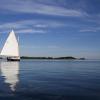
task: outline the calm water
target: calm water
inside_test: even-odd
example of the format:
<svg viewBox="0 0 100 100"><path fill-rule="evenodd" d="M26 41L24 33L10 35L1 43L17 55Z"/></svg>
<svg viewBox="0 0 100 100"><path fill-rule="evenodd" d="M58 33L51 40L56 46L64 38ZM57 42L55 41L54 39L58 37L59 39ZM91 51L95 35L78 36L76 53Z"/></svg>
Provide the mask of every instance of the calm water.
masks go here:
<svg viewBox="0 0 100 100"><path fill-rule="evenodd" d="M0 100L100 100L100 61L60 61L40 60L25 60L18 63L19 62L8 62L0 61Z"/></svg>

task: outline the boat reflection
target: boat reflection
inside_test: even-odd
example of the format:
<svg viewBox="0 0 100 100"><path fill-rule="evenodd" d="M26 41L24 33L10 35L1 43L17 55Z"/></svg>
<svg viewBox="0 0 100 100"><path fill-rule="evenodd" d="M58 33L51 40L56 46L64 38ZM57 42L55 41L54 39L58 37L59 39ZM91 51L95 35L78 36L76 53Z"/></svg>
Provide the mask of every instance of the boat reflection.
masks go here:
<svg viewBox="0 0 100 100"><path fill-rule="evenodd" d="M16 86L19 81L18 77L19 71L19 62L1 62L1 74L4 78L4 83L9 84L9 86L11 90L11 91L15 91L16 90Z"/></svg>

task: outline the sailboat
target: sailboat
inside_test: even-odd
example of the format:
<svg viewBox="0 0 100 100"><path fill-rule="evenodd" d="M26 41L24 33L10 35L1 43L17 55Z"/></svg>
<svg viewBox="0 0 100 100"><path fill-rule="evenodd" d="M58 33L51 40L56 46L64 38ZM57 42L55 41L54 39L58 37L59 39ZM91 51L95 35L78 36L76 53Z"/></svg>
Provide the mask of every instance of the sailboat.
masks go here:
<svg viewBox="0 0 100 100"><path fill-rule="evenodd" d="M7 57L7 61L20 61L19 50L19 46L18 41L15 34L13 30L9 33L9 35L1 51L1 54L0 55L6 57Z"/></svg>

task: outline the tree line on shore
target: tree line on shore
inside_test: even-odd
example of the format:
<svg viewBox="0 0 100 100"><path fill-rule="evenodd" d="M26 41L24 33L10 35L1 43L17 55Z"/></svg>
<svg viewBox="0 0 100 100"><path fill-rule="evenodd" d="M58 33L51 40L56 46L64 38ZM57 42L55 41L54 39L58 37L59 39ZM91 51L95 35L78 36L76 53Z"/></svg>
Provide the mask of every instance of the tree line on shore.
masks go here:
<svg viewBox="0 0 100 100"><path fill-rule="evenodd" d="M76 58L71 56L63 57L34 57L22 56L21 59L59 59L57 60L61 59L72 60L78 59L79 60L85 60L85 58Z"/></svg>

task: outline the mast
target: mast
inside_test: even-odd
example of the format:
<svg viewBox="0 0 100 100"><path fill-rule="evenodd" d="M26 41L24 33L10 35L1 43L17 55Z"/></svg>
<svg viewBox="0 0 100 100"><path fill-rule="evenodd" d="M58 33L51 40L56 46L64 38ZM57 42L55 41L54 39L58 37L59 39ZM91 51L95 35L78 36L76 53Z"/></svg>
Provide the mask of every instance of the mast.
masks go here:
<svg viewBox="0 0 100 100"><path fill-rule="evenodd" d="M10 57L19 57L19 46L18 41L13 30L9 33L9 35L5 43L0 55Z"/></svg>

